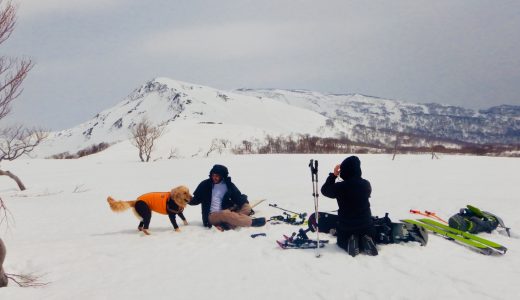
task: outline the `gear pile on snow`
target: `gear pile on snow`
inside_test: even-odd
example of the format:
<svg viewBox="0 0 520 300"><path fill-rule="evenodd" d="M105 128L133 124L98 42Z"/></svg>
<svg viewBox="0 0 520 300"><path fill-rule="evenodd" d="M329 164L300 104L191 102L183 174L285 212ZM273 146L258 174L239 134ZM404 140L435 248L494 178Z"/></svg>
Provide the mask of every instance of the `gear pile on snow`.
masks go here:
<svg viewBox="0 0 520 300"><path fill-rule="evenodd" d="M456 229L474 234L476 233L485 232L490 233L498 227L504 228L510 237L510 228L506 227L502 219L494 214L484 211L483 211L476 207L468 204L466 208L461 208L458 213L449 218L448 222L450 227Z"/></svg>
<svg viewBox="0 0 520 300"><path fill-rule="evenodd" d="M373 218L374 225L377 233L374 242L377 244L391 244L405 242L417 242L424 246L428 243L428 232L423 228L414 224L405 223L398 223L392 222L387 213L382 218L375 216ZM323 212L319 212L319 224L316 226L316 215L312 214L309 218L308 222L309 230L314 231L317 226L319 232L330 233L328 234L336 235L336 229L338 225L338 215Z"/></svg>

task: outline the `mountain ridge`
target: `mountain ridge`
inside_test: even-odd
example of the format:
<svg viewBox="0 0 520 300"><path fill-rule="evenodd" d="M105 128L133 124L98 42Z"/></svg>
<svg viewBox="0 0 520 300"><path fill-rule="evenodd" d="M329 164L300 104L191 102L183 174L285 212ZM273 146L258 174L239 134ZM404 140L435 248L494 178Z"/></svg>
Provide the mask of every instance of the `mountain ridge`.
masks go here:
<svg viewBox="0 0 520 300"><path fill-rule="evenodd" d="M91 119L72 128L52 133L37 152L39 156L48 156L61 152L73 152L97 143L117 143L130 140L130 129L146 117L153 125L164 126L167 132L158 145L164 155L175 143L184 156L205 153L214 139L227 139L232 144L240 143L244 140L261 139L267 136L303 134L325 137L345 137L353 141L388 146L401 134L419 137L414 143L423 146L428 143L443 141L451 143L498 144L520 144L520 106L500 105L477 111L466 108L435 103L419 104L356 94L325 94L313 91L273 89L241 89L226 91L162 77L157 77L141 85L115 106L102 111ZM169 138L183 143L166 142Z"/></svg>

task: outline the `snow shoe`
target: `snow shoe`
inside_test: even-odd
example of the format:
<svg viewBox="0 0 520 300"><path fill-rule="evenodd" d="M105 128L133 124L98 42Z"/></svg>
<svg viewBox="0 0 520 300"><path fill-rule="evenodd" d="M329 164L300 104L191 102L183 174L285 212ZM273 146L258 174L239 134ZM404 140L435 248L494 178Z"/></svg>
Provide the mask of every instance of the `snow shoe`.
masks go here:
<svg viewBox="0 0 520 300"><path fill-rule="evenodd" d="M360 253L359 242L359 236L354 234L350 236L347 243L347 249L348 254L354 257Z"/></svg>
<svg viewBox="0 0 520 300"><path fill-rule="evenodd" d="M427 245L428 239L428 234L426 230L422 227L414 224L404 223L392 223L392 239L393 243L408 242L412 241L419 242L423 246Z"/></svg>
<svg viewBox="0 0 520 300"><path fill-rule="evenodd" d="M375 244L373 240L370 236L366 235L363 235L361 238L361 249L364 254L371 256L376 256L378 255L378 251Z"/></svg>

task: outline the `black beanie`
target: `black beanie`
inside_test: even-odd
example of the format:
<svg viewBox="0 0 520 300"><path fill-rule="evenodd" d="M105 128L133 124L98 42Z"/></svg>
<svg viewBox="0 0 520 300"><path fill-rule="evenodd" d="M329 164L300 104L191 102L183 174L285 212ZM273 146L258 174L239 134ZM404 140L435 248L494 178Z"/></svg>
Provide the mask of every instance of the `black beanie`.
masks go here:
<svg viewBox="0 0 520 300"><path fill-rule="evenodd" d="M357 156L350 156L343 161L340 166L340 176L343 180L349 177L361 177L362 174L360 165L362 164Z"/></svg>
<svg viewBox="0 0 520 300"><path fill-rule="evenodd" d="M217 174L224 178L228 177L229 171L228 173L228 169L225 166L216 164L217 165L214 165L210 171L210 176L211 178L211 174Z"/></svg>

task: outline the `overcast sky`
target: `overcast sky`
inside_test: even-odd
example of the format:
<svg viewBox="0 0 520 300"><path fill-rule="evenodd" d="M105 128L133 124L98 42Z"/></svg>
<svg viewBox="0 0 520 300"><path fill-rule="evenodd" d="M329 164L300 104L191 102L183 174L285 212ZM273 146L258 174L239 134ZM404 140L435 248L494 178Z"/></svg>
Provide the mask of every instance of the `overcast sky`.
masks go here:
<svg viewBox="0 0 520 300"><path fill-rule="evenodd" d="M268 88L305 89L328 93L357 93L412 102L435 102L479 109L501 104L520 105L520 0L454 0L330 1L238 0L234 1L160 0L12 0L19 5L17 27L9 40L0 46L0 55L30 57L36 64L24 84L24 92L16 102L8 121L40 126L53 130L73 127L121 101L137 87L154 77L166 77L222 89L249 88Z"/></svg>

